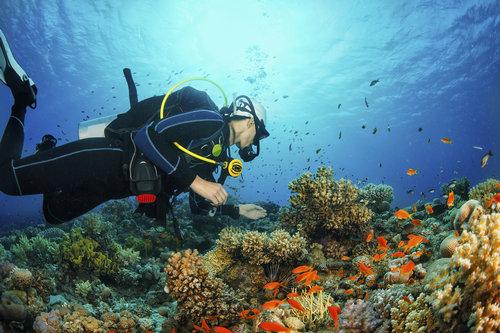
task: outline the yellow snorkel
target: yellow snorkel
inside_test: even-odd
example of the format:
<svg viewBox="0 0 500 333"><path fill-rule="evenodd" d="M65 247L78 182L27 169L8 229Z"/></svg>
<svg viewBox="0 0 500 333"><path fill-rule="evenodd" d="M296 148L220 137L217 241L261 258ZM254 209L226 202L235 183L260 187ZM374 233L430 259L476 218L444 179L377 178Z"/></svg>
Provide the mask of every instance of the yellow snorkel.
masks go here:
<svg viewBox="0 0 500 333"><path fill-rule="evenodd" d="M216 165L218 165L227 170L228 174L232 177L238 177L242 172L243 167L241 161L237 159L231 159L230 161L220 162L214 160L197 154L189 150L181 145L177 142L172 142L176 147L185 153L199 160ZM228 103L227 97L222 87L213 81L209 79L202 77L191 77L193 78L188 78L177 83L172 86L165 95L162 101L160 109L160 119L162 119L167 115L164 115L164 109L168 98L172 93L176 89L183 84L187 82L194 81L206 81L213 84L219 89L223 96L224 100L224 106L227 107ZM216 145L213 149L217 148L216 155L214 150L214 155L218 156L222 152L221 149L222 149L220 145Z"/></svg>

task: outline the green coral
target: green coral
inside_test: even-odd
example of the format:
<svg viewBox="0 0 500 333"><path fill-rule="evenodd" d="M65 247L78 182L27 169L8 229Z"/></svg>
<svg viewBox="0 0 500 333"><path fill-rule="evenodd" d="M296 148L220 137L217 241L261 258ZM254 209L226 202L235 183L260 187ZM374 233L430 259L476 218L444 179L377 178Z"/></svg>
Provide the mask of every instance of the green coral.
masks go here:
<svg viewBox="0 0 500 333"><path fill-rule="evenodd" d="M74 228L69 234L65 235L59 247L59 249L61 264L67 269L79 271L83 270L101 275L110 275L116 273L119 268L118 262L114 256L110 256L106 253L101 251L99 243L93 239L84 236L81 228Z"/></svg>
<svg viewBox="0 0 500 333"><path fill-rule="evenodd" d="M1 243L0 245L0 261L3 261L5 259L6 255L6 251L3 245Z"/></svg>
<svg viewBox="0 0 500 333"><path fill-rule="evenodd" d="M49 263L54 262L54 257L57 251L57 244L38 235L29 239L26 235L22 234L20 237L18 242L11 247L11 251L14 257L21 263L25 264L29 262L31 266L44 267Z"/></svg>
<svg viewBox="0 0 500 333"><path fill-rule="evenodd" d="M87 281L81 281L76 283L75 286L75 293L83 297L85 299L92 290L92 285L90 281L86 280Z"/></svg>
<svg viewBox="0 0 500 333"><path fill-rule="evenodd" d="M338 234L351 234L362 231L367 228L367 223L373 216L373 212L363 204L358 201L358 190L350 181L342 179L338 181L334 180L332 168L319 167L315 176L308 172L289 183L289 188L294 194L289 199L291 207L284 209L280 216L280 222L285 226L298 229L301 233L314 239L328 232L334 232Z"/></svg>
<svg viewBox="0 0 500 333"><path fill-rule="evenodd" d="M480 183L474 187L469 191L469 198L477 200L484 206L489 199L498 192L496 187L500 182L500 180L490 178L484 182Z"/></svg>
<svg viewBox="0 0 500 333"><path fill-rule="evenodd" d="M359 190L359 196L360 202L365 203L367 207L371 209L377 213L381 213L390 209L390 205L394 198L393 189L391 186L383 184L375 184L369 183Z"/></svg>

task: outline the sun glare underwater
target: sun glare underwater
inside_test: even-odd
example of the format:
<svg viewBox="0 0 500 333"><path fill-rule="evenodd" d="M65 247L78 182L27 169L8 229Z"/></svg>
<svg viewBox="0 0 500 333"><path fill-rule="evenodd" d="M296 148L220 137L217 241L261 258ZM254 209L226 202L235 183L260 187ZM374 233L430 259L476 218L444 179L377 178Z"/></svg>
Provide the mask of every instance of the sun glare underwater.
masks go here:
<svg viewBox="0 0 500 333"><path fill-rule="evenodd" d="M500 1L488 0L434 1L227 1L3 0L0 15L0 156L0 332L217 332L500 332Z"/></svg>

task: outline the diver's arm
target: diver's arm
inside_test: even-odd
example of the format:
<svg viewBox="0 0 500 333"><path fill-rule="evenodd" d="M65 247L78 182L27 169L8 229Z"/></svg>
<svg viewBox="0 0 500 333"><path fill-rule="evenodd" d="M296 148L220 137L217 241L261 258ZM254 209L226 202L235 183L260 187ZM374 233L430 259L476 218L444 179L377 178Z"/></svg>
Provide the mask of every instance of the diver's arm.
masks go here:
<svg viewBox="0 0 500 333"><path fill-rule="evenodd" d="M189 197L190 209L193 214L202 215L218 216L223 215L229 216L234 219L239 219L240 216L239 205L228 204L224 204L217 207L212 206L207 200L197 194L193 191L190 191Z"/></svg>
<svg viewBox="0 0 500 333"><path fill-rule="evenodd" d="M224 124L224 120L218 112L209 110L196 110L183 113L149 123L139 130L135 135L133 139L136 145L144 154L147 158L162 170L172 177L177 187L182 191L186 191L196 178L196 174L190 169L184 157L178 148L173 145L174 141L186 141L209 137L221 129Z"/></svg>
<svg viewBox="0 0 500 333"><path fill-rule="evenodd" d="M239 209L239 205L225 204L216 207L211 204L204 198L198 194L191 190L189 196L189 201L192 214L205 215L224 215L232 217L234 219L238 219L240 216ZM198 171L200 177L204 180L212 183L216 183L214 177L210 168L203 168Z"/></svg>

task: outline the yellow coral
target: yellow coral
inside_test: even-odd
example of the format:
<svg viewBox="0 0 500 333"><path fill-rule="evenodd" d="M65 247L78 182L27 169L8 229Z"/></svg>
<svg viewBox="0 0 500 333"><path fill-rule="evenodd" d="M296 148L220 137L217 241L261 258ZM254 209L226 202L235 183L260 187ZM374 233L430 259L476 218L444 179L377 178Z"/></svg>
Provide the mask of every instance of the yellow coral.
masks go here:
<svg viewBox="0 0 500 333"><path fill-rule="evenodd" d="M331 322L328 312L328 307L333 305L333 299L329 294L322 291L315 293L308 293L307 290L303 290L299 296L294 298L297 301L304 307L304 311L300 311L294 308L290 309L293 316L301 320L309 330L314 329L318 329L324 327L326 324Z"/></svg>
<svg viewBox="0 0 500 333"><path fill-rule="evenodd" d="M315 176L308 172L302 175L297 179L293 180L289 185L290 190L295 193L289 200L291 207L283 210L280 216L280 220L283 225L297 228L302 233L310 237L314 237L317 233L321 234L325 231L333 231L346 234L354 231L358 231L366 227L366 223L372 218L373 212L364 205L357 201L358 197L358 190L350 181L342 179L336 182L333 177L333 171L331 168L319 167Z"/></svg>
<svg viewBox="0 0 500 333"><path fill-rule="evenodd" d="M418 296L416 300L412 302L408 302L402 299L398 301L397 306L391 307L391 316L392 332L399 333L404 333L437 332L436 320L429 306L426 301L426 297L423 293Z"/></svg>
<svg viewBox="0 0 500 333"><path fill-rule="evenodd" d="M211 277L203 264L202 257L198 255L198 251L189 249L183 252L176 252L169 259L165 269L168 278L165 290L175 299L179 302L179 311L178 316L181 321L185 323L190 322L199 322L204 318L211 316L216 317L220 325L222 323L234 322L239 319L238 314L241 310L238 303L234 298L234 292L218 278Z"/></svg>
<svg viewBox="0 0 500 333"><path fill-rule="evenodd" d="M430 283L427 287L435 290L431 297L434 309L439 313L444 325L453 329L467 325L473 332L492 332L500 330L500 312L496 310L500 301L500 213L470 217L468 230L464 230L459 241L460 244L453 255L447 270L448 276L442 277Z"/></svg>
<svg viewBox="0 0 500 333"><path fill-rule="evenodd" d="M232 262L232 259L229 253L220 246L216 245L212 250L206 253L203 257L203 262L204 266L211 275L214 276L221 272L225 271Z"/></svg>

